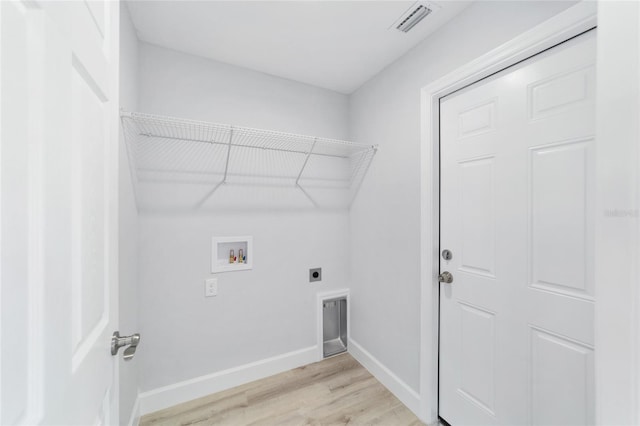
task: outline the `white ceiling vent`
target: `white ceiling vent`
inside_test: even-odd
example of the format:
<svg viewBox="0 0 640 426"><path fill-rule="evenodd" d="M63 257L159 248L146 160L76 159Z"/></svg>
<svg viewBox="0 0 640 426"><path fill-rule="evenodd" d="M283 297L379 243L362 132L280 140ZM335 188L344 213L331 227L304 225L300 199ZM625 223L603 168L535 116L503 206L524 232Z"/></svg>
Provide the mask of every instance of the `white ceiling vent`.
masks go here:
<svg viewBox="0 0 640 426"><path fill-rule="evenodd" d="M409 31L423 19L435 10L437 6L431 3L419 1L411 6L392 26L396 29L405 33L409 32Z"/></svg>

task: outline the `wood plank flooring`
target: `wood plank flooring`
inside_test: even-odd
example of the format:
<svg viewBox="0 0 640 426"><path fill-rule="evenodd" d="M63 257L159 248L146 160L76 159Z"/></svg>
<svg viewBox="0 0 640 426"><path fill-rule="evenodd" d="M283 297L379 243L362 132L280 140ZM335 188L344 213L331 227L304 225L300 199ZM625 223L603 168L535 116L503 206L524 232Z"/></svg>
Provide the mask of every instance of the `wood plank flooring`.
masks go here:
<svg viewBox="0 0 640 426"><path fill-rule="evenodd" d="M423 425L418 418L351 356L346 353L325 360L159 411L142 417L140 424L144 426L159 425L345 425L359 424L398 425Z"/></svg>

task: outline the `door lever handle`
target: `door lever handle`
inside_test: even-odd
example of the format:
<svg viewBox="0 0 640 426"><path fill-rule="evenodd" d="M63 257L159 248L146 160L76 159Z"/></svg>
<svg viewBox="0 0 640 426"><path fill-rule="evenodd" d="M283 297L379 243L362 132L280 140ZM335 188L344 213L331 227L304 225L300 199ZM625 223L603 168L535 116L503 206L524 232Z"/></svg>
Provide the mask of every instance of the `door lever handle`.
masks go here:
<svg viewBox="0 0 640 426"><path fill-rule="evenodd" d="M123 357L125 360L129 360L133 358L135 354L138 345L140 341L140 334L138 333L128 336L123 336L121 337L118 331L115 331L112 336L111 343L111 354L115 356L118 352L121 347L129 346L124 350Z"/></svg>
<svg viewBox="0 0 640 426"><path fill-rule="evenodd" d="M450 272L446 271L445 271L438 275L438 280L439 282L448 283L452 283L453 281L453 276Z"/></svg>

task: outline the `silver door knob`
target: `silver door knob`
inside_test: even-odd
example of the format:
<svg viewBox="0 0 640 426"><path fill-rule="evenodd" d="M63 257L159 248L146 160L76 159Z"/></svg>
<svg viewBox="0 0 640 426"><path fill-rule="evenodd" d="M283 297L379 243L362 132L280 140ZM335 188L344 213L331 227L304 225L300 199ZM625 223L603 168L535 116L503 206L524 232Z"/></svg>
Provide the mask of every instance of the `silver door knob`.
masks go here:
<svg viewBox="0 0 640 426"><path fill-rule="evenodd" d="M440 274L439 273L438 280L439 282L448 283L452 283L453 281L453 276L450 272L446 271L445 271Z"/></svg>
<svg viewBox="0 0 640 426"><path fill-rule="evenodd" d="M123 347L128 346L123 353L123 357L125 360L129 360L133 358L138 345L140 341L140 334L137 333L129 336L120 336L118 331L115 331L112 336L111 343L111 354L115 356L118 352L119 348Z"/></svg>

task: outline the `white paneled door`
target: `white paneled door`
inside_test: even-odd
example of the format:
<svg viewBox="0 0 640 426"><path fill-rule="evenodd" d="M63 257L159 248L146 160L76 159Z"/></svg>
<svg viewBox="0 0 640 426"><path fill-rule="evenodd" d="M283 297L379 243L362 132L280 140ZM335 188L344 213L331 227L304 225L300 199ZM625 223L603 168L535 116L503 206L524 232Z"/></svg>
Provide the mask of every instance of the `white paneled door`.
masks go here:
<svg viewBox="0 0 640 426"><path fill-rule="evenodd" d="M0 424L107 424L117 422L116 358L110 355L110 338L117 325L117 236L118 38L118 1L1 1L0 6L0 125L1 137L0 154L1 352Z"/></svg>
<svg viewBox="0 0 640 426"><path fill-rule="evenodd" d="M441 256L439 271L453 274L453 282L440 284L441 308L439 406L440 416L453 425L586 425L594 423L594 273L593 269L594 195L595 70L596 36L595 29L441 100L441 250L451 250L450 261Z"/></svg>

